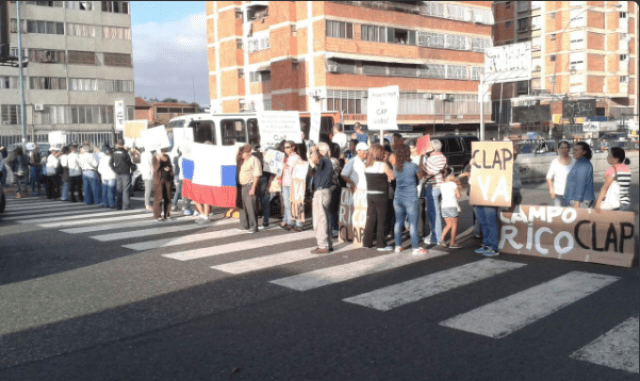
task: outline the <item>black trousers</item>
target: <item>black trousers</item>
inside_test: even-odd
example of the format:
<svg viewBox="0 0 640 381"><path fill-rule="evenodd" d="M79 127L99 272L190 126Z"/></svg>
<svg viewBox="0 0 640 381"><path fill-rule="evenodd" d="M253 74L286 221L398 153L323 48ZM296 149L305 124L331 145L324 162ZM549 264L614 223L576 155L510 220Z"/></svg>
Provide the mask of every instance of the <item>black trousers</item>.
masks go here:
<svg viewBox="0 0 640 381"><path fill-rule="evenodd" d="M47 198L50 199L55 199L60 197L60 189L61 179L59 175L54 175L52 176L47 176L47 181L46 188Z"/></svg>
<svg viewBox="0 0 640 381"><path fill-rule="evenodd" d="M372 247L374 228L376 232L376 248L382 248L386 247L385 227L387 219L387 214L388 196L383 194L379 195L367 195L367 217L363 241L363 247Z"/></svg>
<svg viewBox="0 0 640 381"><path fill-rule="evenodd" d="M76 201L84 201L83 196L83 191L82 187L83 185L82 176L73 176L69 178L71 183L70 190L70 194L71 200L75 202L76 200L74 191L78 191L78 200Z"/></svg>

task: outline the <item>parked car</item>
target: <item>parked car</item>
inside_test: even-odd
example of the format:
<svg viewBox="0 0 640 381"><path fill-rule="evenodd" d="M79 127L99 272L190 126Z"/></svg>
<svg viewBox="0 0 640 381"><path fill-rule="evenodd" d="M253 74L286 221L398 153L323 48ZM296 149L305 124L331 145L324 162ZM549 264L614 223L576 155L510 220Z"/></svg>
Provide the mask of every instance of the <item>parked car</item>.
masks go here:
<svg viewBox="0 0 640 381"><path fill-rule="evenodd" d="M447 158L448 167L452 167L455 173L460 173L464 167L471 159L471 142L480 140L475 135L447 135L445 136L431 136L432 140L438 139L442 144L442 152Z"/></svg>

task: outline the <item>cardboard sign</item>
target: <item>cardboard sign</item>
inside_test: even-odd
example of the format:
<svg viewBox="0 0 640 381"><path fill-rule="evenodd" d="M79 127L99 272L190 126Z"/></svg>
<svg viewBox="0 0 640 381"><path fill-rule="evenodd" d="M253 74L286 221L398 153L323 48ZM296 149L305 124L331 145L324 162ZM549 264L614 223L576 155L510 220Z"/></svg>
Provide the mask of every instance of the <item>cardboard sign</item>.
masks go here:
<svg viewBox="0 0 640 381"><path fill-rule="evenodd" d="M366 190L358 190L354 193L347 187L342 188L338 218L339 216L339 234L338 241L341 243L347 241L353 241L353 245L357 247L362 247L367 213L367 194Z"/></svg>
<svg viewBox="0 0 640 381"><path fill-rule="evenodd" d="M305 220L305 206L304 201L306 186L306 180L292 178L291 183L291 212L292 218L296 221L304 224Z"/></svg>
<svg viewBox="0 0 640 381"><path fill-rule="evenodd" d="M397 124L397 118L399 98L399 86L396 85L379 88L368 88L367 119L367 126L368 130L394 130L398 129Z"/></svg>
<svg viewBox="0 0 640 381"><path fill-rule="evenodd" d="M66 135L64 131L56 131L48 133L48 141L51 146L55 146L59 148L65 146L66 144Z"/></svg>
<svg viewBox="0 0 640 381"><path fill-rule="evenodd" d="M472 142L471 170L470 187L470 204L474 205L510 207L512 202L511 196L512 192L513 160L513 142Z"/></svg>
<svg viewBox="0 0 640 381"><path fill-rule="evenodd" d="M145 150L150 151L159 151L160 149L170 147L170 143L164 126L161 126L141 131L141 137L143 138L145 146Z"/></svg>
<svg viewBox="0 0 640 381"><path fill-rule="evenodd" d="M308 139L312 140L315 144L319 143L321 124L321 111L311 111L310 116L310 126L309 135Z"/></svg>
<svg viewBox="0 0 640 381"><path fill-rule="evenodd" d="M635 229L633 212L597 211L593 209L581 209L542 206L520 205L520 212L508 213L500 213L501 226L500 230L499 251L505 253L526 255L584 262L600 263L617 266L631 267L635 253Z"/></svg>
<svg viewBox="0 0 640 381"><path fill-rule="evenodd" d="M132 120L130 121L124 121L124 132L123 136L126 138L141 138L140 132L148 128L148 120Z"/></svg>
<svg viewBox="0 0 640 381"><path fill-rule="evenodd" d="M189 142L194 143L194 134L192 128L173 128L173 143L174 149L176 148L184 152L184 148L185 142Z"/></svg>
<svg viewBox="0 0 640 381"><path fill-rule="evenodd" d="M418 155L423 155L432 150L431 145L430 139L430 135L425 135L417 140L416 147L417 147Z"/></svg>
<svg viewBox="0 0 640 381"><path fill-rule="evenodd" d="M114 104L114 118L115 130L118 131L123 131L124 129L125 115L125 104L124 100L116 100Z"/></svg>
<svg viewBox="0 0 640 381"><path fill-rule="evenodd" d="M280 177L284 168L285 154L279 151L269 149L264 153L263 160L263 171L268 172L274 174L278 177Z"/></svg>
<svg viewBox="0 0 640 381"><path fill-rule="evenodd" d="M283 140L290 140L296 143L302 143L299 112L295 111L264 111L257 113L258 121L258 126L260 134L260 143L262 147L277 146Z"/></svg>

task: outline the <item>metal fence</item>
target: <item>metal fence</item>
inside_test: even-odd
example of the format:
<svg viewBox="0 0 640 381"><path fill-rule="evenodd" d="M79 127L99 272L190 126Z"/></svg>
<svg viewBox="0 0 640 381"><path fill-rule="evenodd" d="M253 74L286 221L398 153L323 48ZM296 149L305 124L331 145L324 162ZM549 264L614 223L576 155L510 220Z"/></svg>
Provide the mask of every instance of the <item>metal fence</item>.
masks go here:
<svg viewBox="0 0 640 381"><path fill-rule="evenodd" d="M66 144L76 144L81 145L84 141L89 141L91 145L101 147L105 143L112 147L115 145L114 136L111 131L107 132L84 132L82 133L66 132ZM7 136L0 136L0 145L8 148L13 146L22 142L22 135L9 135ZM28 141L38 143L48 143L48 133L37 133L32 136L28 135ZM117 133L115 139L123 137L121 133Z"/></svg>

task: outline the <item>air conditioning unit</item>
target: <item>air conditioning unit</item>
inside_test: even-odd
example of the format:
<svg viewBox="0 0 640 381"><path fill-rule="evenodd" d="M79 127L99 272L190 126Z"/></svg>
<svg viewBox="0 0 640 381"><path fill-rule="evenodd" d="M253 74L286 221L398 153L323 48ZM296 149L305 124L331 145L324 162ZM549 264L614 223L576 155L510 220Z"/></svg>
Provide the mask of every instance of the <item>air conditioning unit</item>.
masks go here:
<svg viewBox="0 0 640 381"><path fill-rule="evenodd" d="M427 93L425 94L423 94L423 99L432 99L434 98L433 94Z"/></svg>
<svg viewBox="0 0 640 381"><path fill-rule="evenodd" d="M482 24L484 20L483 19L483 15L479 13L475 13L473 19L474 17L474 23L481 24Z"/></svg>
<svg viewBox="0 0 640 381"><path fill-rule="evenodd" d="M34 104L34 111L44 111L44 105L42 104Z"/></svg>
<svg viewBox="0 0 640 381"><path fill-rule="evenodd" d="M333 73L338 73L338 65L328 65L327 67L327 71Z"/></svg>
<svg viewBox="0 0 640 381"><path fill-rule="evenodd" d="M439 100L444 101L450 101L454 98L451 95L447 94L440 94L438 97Z"/></svg>

